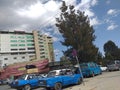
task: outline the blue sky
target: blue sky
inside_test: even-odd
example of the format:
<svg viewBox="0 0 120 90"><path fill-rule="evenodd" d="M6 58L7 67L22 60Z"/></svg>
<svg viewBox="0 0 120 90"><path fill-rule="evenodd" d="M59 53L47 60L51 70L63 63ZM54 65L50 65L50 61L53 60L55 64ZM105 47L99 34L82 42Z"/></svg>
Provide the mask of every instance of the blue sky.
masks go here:
<svg viewBox="0 0 120 90"><path fill-rule="evenodd" d="M56 60L60 60L59 59L62 55L62 50L66 50L67 49L66 47L61 45L60 41L64 40L63 39L60 34L58 30L55 26L55 18L60 16L60 11L59 9L61 5L61 1L63 0L28 0L30 1L24 0L0 0L0 30L21 30L28 31L37 30L44 34L51 36L54 40L54 49ZM93 27L95 31L96 38L94 44L100 49L98 50L104 54L103 47L103 46L108 40L112 40L119 48L120 46L120 39L119 41L120 35L120 22L119 24L120 18L120 0L65 0L67 5L71 5L70 4L74 5L76 10L80 10L85 12L85 15L88 15L90 20L90 24L94 26Z"/></svg>

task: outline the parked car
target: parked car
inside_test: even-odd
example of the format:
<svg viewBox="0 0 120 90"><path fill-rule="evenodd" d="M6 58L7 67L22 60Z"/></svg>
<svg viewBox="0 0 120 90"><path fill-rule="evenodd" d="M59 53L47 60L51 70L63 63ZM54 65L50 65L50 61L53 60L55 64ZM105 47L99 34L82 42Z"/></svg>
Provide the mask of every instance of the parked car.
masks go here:
<svg viewBox="0 0 120 90"><path fill-rule="evenodd" d="M109 62L107 66L109 72L110 71L120 70L120 61L119 60L115 60L110 62Z"/></svg>
<svg viewBox="0 0 120 90"><path fill-rule="evenodd" d="M2 79L1 81L0 79L0 85L4 84L3 83Z"/></svg>
<svg viewBox="0 0 120 90"><path fill-rule="evenodd" d="M49 72L47 76L48 77L42 78L41 78L40 82L39 80L40 87L45 87L43 88L52 89L50 88L57 90L62 90L62 87L73 84L79 84L83 81L82 80L80 72L79 74L75 74L74 71L73 73L71 69L62 69L60 70L54 70Z"/></svg>
<svg viewBox="0 0 120 90"><path fill-rule="evenodd" d="M105 66L99 65L100 69L101 67L102 72L107 71L107 66Z"/></svg>
<svg viewBox="0 0 120 90"><path fill-rule="evenodd" d="M0 85L10 84L8 83L10 82L9 79L3 79L5 80L0 80Z"/></svg>
<svg viewBox="0 0 120 90"><path fill-rule="evenodd" d="M43 77L41 75L31 74L27 74L25 75L20 76L17 80L12 81L9 85L12 87L10 88L14 88L18 90L22 89L23 90L31 90L31 88L34 88L39 86L39 79Z"/></svg>
<svg viewBox="0 0 120 90"><path fill-rule="evenodd" d="M82 73L84 77L94 76L102 73L102 71L98 64L97 64L93 62L87 62L89 63L84 63L80 64L80 66Z"/></svg>

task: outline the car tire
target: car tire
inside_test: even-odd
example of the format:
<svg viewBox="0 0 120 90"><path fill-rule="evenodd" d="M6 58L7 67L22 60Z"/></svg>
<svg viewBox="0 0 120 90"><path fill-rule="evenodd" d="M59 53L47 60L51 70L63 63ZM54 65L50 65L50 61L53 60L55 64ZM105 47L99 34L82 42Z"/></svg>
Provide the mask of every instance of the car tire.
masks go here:
<svg viewBox="0 0 120 90"><path fill-rule="evenodd" d="M119 70L120 72L120 67Z"/></svg>
<svg viewBox="0 0 120 90"><path fill-rule="evenodd" d="M62 90L62 84L60 83L56 83L54 87L55 90Z"/></svg>
<svg viewBox="0 0 120 90"><path fill-rule="evenodd" d="M79 78L77 82L77 85L80 85L82 82L83 81L82 78Z"/></svg>
<svg viewBox="0 0 120 90"><path fill-rule="evenodd" d="M23 89L21 90L31 90L31 86L29 85L25 85Z"/></svg>
<svg viewBox="0 0 120 90"><path fill-rule="evenodd" d="M91 75L93 78L95 75L93 71Z"/></svg>

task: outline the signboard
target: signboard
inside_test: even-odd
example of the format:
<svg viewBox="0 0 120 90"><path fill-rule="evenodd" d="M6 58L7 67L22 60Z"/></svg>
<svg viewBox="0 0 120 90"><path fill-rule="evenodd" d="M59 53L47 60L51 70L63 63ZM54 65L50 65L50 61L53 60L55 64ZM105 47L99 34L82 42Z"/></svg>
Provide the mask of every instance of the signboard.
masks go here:
<svg viewBox="0 0 120 90"><path fill-rule="evenodd" d="M34 68L32 69L27 69L27 73L29 74L32 73L38 73L38 71L39 73L38 68Z"/></svg>

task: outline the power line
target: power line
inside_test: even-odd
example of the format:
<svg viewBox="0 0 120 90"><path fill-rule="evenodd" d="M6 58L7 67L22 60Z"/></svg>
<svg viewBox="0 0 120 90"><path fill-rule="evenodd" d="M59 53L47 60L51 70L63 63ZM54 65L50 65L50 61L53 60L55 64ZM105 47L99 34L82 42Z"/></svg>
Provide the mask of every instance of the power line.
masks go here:
<svg viewBox="0 0 120 90"><path fill-rule="evenodd" d="M60 12L59 12L54 15L50 17L52 18L47 19L44 23L40 24L40 28L45 26L51 22L51 20L55 19L55 16L59 16L58 15ZM70 3L74 2L72 1L70 2L68 3ZM44 8L48 11L45 7Z"/></svg>

